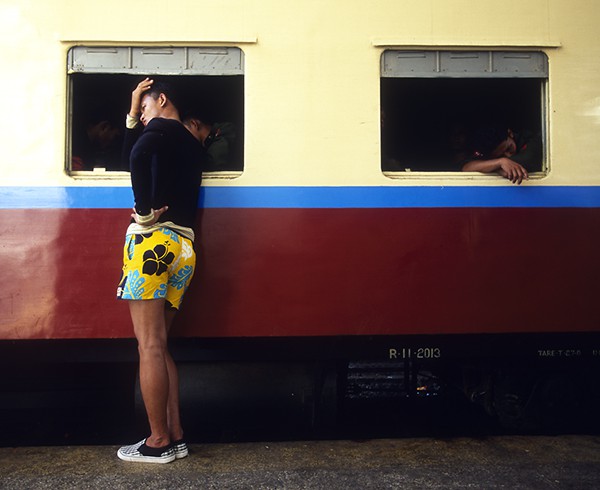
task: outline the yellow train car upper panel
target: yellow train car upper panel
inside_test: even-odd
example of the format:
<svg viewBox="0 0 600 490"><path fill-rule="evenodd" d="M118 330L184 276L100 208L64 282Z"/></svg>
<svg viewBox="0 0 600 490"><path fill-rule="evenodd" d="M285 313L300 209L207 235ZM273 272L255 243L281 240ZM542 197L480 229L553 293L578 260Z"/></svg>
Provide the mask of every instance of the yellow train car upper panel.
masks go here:
<svg viewBox="0 0 600 490"><path fill-rule="evenodd" d="M495 2L445 1L382 1L370 6L358 1L326 2L225 1L220 3L183 1L167 9L162 2L70 1L45 2L4 0L0 6L3 79L7 115L0 124L6 141L1 165L3 186L129 186L128 177L121 172L73 171L73 142L78 125L78 101L92 97L85 88L102 86L97 77L88 85L69 68L69 55L75 47L148 48L237 48L243 55L243 72L236 87L238 128L243 140L243 168L232 172L213 172L205 181L207 186L498 186L512 185L495 174L482 174L436 165L444 142L453 128L452 113L458 109L448 100L468 96L471 106L480 98L482 110L515 106L519 122L533 126L543 141L543 159L526 185L598 185L600 181L599 150L595 139L600 121L600 71L597 29L600 7L596 2L539 0ZM527 81L522 76L488 77L475 76L386 79L381 70L386 54L400 52L443 56L454 53L539 53L547 62L546 75ZM386 166L386 124L399 132L393 137L402 144L397 168ZM113 86L114 104L122 104L123 117L127 110L127 84ZM499 91L507 104L482 97L489 91ZM217 100L231 100L224 88L216 88ZM105 70L103 80L118 77L110 70ZM463 117L472 122L473 110ZM210 77L201 70L193 76Z"/></svg>

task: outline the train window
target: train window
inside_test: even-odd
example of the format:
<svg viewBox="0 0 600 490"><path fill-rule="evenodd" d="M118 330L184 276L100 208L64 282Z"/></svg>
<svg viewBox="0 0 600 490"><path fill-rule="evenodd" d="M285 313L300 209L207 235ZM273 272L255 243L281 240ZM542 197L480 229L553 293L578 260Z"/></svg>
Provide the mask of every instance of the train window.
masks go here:
<svg viewBox="0 0 600 490"><path fill-rule="evenodd" d="M547 56L539 52L491 52L411 51L389 50L383 53L381 65L381 167L385 174L392 177L411 172L447 172L460 171L463 163L472 156L473 142L481 128L508 128L538 144L531 144L533 157L526 163L530 172L544 171L545 95L548 73Z"/></svg>
<svg viewBox="0 0 600 490"><path fill-rule="evenodd" d="M131 92L140 80L147 75L161 78L174 86L180 98L181 112L197 117L212 127L216 140L223 141L217 158L205 169L216 177L235 177L243 170L244 109L244 54L239 48L167 47L87 47L77 46L68 52L69 118L67 172L76 177L110 177L128 176L128 162L123 159L121 153L125 116L129 108Z"/></svg>

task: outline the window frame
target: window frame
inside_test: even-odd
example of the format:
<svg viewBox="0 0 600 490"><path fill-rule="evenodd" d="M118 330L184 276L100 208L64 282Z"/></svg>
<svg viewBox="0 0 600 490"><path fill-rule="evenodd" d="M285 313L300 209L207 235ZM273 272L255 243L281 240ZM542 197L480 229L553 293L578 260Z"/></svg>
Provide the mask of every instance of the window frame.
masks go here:
<svg viewBox="0 0 600 490"><path fill-rule="evenodd" d="M535 78L540 80L540 112L539 117L543 151L540 171L530 173L530 179L538 179L546 177L549 173L548 136L549 86L550 81L548 56L544 51L517 49L512 50L468 49L406 49L395 47L383 49L380 58L380 84L384 78L425 79L515 79ZM379 168L383 175L392 179L443 179L447 180L498 179L499 175L474 172L427 170L388 170L384 168L383 158L384 146L383 128L380 123L380 137ZM447 60L454 58L467 60L461 70L449 65ZM384 110L384 94L380 92L380 112ZM412 59L419 60L411 65L401 60Z"/></svg>
<svg viewBox="0 0 600 490"><path fill-rule="evenodd" d="M239 46L173 46L155 45L133 46L98 45L75 45L67 51L67 91L65 172L73 179L114 180L130 179L130 171L99 168L91 170L72 170L74 118L75 91L74 86L74 75L82 74L97 75L128 75L143 76L149 74L153 76L176 77L245 76L245 53ZM232 179L241 176L244 170L204 171L204 178L215 179ZM241 141L243 146L243 123L246 115L242 114ZM241 101L245 99L244 82L242 82ZM127 108L123 108L123 127ZM244 147L241 151L243 160Z"/></svg>

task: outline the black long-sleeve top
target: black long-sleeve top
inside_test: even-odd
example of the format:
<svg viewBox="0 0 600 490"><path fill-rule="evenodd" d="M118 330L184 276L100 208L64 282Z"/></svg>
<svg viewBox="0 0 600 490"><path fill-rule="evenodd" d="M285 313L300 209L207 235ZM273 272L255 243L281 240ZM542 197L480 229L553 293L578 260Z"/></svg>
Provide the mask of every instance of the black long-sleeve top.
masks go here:
<svg viewBox="0 0 600 490"><path fill-rule="evenodd" d="M136 213L143 216L149 215L152 209L158 209L166 205L170 208L161 216L160 222L170 221L177 225L193 229L196 221L204 155L203 147L180 122L172 119L155 118L150 121L136 141L137 131L127 130L125 152L130 148L129 159Z"/></svg>

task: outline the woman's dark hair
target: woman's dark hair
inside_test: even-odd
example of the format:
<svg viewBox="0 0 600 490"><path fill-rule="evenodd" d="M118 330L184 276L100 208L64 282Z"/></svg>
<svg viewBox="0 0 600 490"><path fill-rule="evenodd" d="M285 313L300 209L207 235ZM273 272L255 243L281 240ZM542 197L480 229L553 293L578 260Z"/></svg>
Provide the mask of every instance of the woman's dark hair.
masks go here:
<svg viewBox="0 0 600 490"><path fill-rule="evenodd" d="M179 109L179 100L177 92L171 84L162 80L150 77L154 80L153 84L149 89L142 94L142 97L146 95L150 95L156 100L162 92L164 94L174 106Z"/></svg>
<svg viewBox="0 0 600 490"><path fill-rule="evenodd" d="M489 155L500 143L507 139L508 135L508 128L499 126L495 127L489 127L477 129L472 136L471 145L470 145L473 151L480 154L485 157Z"/></svg>

